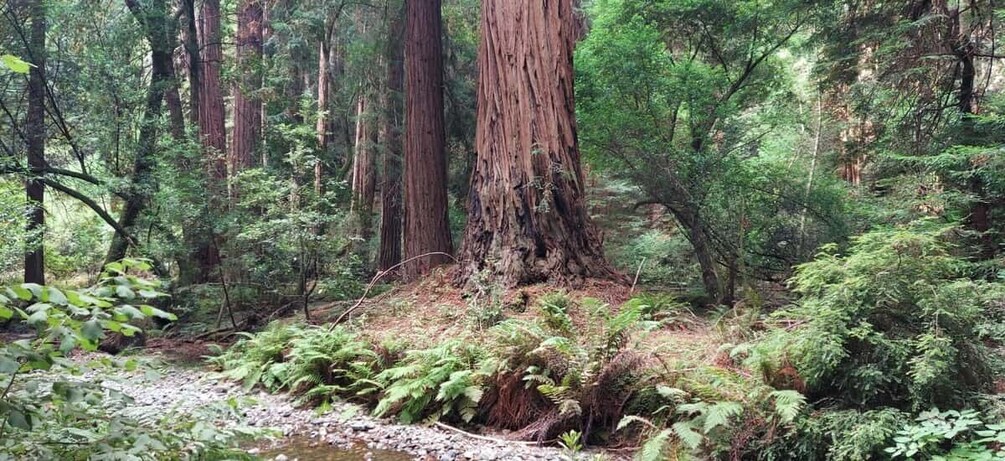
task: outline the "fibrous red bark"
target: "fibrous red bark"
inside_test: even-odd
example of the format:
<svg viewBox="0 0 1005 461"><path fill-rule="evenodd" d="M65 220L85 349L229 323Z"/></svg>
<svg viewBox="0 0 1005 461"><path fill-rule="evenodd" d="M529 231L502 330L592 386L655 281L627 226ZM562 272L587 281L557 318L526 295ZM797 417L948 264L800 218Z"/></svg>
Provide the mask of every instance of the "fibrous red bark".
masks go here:
<svg viewBox="0 0 1005 461"><path fill-rule="evenodd" d="M413 280L450 259L441 255L420 256L432 253L453 253L447 215L447 164L446 160L443 95L443 75L441 5L440 0L413 0L407 2L407 18L405 48L406 98L405 108L406 118L404 177L405 214L404 221L405 259L418 258L404 265L403 273L405 280Z"/></svg>
<svg viewBox="0 0 1005 461"><path fill-rule="evenodd" d="M577 141L573 85L573 49L579 33L572 0L482 0L482 41L479 49L478 122L476 141L477 158L472 175L468 221L462 251L461 278L467 279L484 270L495 280L507 286L552 280L572 284L586 278L610 278L618 276L604 258L601 240L590 219L585 204L584 181Z"/></svg>
<svg viewBox="0 0 1005 461"><path fill-rule="evenodd" d="M263 10L261 0L242 0L238 8L238 27L236 37L236 58L241 77L234 87L233 126L233 138L228 160L231 173L234 174L254 165L257 160L261 142L262 128L262 101L256 94L262 83L262 75L260 71L263 48Z"/></svg>
<svg viewBox="0 0 1005 461"><path fill-rule="evenodd" d="M402 147L401 130L403 110L402 97L404 74L404 48L402 42L404 31L404 10L402 7L389 18L388 29L389 35L385 52L386 89L381 92L381 101L383 108L379 133L379 143L382 147L381 168L382 166L380 242L378 257L378 270L383 271L389 270L401 262L402 216L402 198L401 169Z"/></svg>

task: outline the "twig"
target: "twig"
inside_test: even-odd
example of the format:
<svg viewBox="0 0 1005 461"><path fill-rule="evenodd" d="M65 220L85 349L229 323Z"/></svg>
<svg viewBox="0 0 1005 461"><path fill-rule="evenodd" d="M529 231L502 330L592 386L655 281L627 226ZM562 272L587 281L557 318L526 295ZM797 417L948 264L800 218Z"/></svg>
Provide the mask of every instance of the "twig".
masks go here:
<svg viewBox="0 0 1005 461"><path fill-rule="evenodd" d="M526 446L531 446L538 445L538 442L515 441L479 435L471 433L449 425L437 421L434 425L442 429L453 431L474 439L507 444L518 444Z"/></svg>
<svg viewBox="0 0 1005 461"><path fill-rule="evenodd" d="M456 263L457 261L453 256L447 253L439 252L431 252L407 259L383 271L379 271L366 287L363 294L355 304L340 315L332 324L330 328L331 330L347 316L362 305L371 289L375 286L377 282L385 276L401 266L412 261L425 257L438 255L447 257Z"/></svg>
<svg viewBox="0 0 1005 461"><path fill-rule="evenodd" d="M0 394L0 400L5 399L12 387L14 383L19 370L15 370L11 375L10 381L8 383L2 394ZM4 435L7 423L8 423L10 415L9 411L5 416L3 420L2 424L0 424L0 440L3 440Z"/></svg>
<svg viewBox="0 0 1005 461"><path fill-rule="evenodd" d="M629 293L630 297L633 293L639 279L642 270L647 258L643 257L636 273L632 284Z"/></svg>

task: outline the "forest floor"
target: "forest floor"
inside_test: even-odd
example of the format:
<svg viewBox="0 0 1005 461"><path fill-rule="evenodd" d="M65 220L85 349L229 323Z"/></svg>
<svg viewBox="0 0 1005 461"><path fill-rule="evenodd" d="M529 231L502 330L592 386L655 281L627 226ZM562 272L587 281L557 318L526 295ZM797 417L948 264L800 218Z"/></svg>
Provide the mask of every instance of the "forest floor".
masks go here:
<svg viewBox="0 0 1005 461"><path fill-rule="evenodd" d="M169 414L190 415L203 420L208 413L217 416L211 423L223 428L262 428L270 435L248 447L248 452L266 460L331 461L452 461L541 460L554 461L589 458L588 454L571 455L557 449L504 440L502 434L497 437L474 436L445 426L399 425L390 420L371 417L366 409L351 403L337 402L324 414L296 405L287 395L273 395L256 389L248 390L237 384L223 380L210 370L193 361L195 353L205 349L201 344L154 340L139 358L145 365L132 372L94 368L77 379L100 383L102 387L128 395L134 400L124 411L134 414L164 415ZM83 353L74 359L83 364L94 357ZM210 407L216 412L205 412Z"/></svg>

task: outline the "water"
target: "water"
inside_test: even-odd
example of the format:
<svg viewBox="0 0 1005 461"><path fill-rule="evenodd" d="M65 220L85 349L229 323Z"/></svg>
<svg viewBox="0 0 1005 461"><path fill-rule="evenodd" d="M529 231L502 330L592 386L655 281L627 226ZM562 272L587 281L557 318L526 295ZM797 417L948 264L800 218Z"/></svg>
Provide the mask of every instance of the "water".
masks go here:
<svg viewBox="0 0 1005 461"><path fill-rule="evenodd" d="M373 450L361 444L349 449L335 447L311 438L303 437L293 437L284 440L282 446L263 450L260 455L263 460L271 460L280 454L286 455L290 461L412 461L412 457L406 453L383 450Z"/></svg>

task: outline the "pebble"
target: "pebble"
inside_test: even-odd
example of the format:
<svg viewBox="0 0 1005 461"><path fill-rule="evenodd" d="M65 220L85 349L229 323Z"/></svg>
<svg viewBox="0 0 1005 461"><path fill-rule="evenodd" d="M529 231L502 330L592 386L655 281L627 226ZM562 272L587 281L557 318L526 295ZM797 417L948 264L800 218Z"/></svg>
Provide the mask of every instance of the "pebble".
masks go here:
<svg viewBox="0 0 1005 461"><path fill-rule="evenodd" d="M210 405L225 405L232 399L240 403L235 413L244 414L244 425L265 428L276 428L286 437L311 437L337 448L348 448L361 443L373 449L409 453L415 460L456 461L552 461L592 459L593 453L581 453L575 456L566 456L559 449L484 441L432 427L417 425L402 425L368 416L368 411L349 403L335 402L330 414L319 416L310 408L296 408L287 396L269 394L261 390L245 391L241 386L219 380L203 370L179 369L163 370L159 378L145 379L142 369L134 373L108 370L91 370L80 376L82 380L103 379L104 387L122 392L134 399L133 406L158 413L170 408L183 413ZM297 461L284 454L274 456L273 461ZM340 413L357 415L345 423L339 417ZM627 458L619 454L605 458L614 461ZM251 448L249 454L261 453L259 449ZM227 419L223 424L238 424ZM366 459L373 459L372 453L367 453ZM78 359L85 363L87 356ZM280 439L276 446L283 446Z"/></svg>

